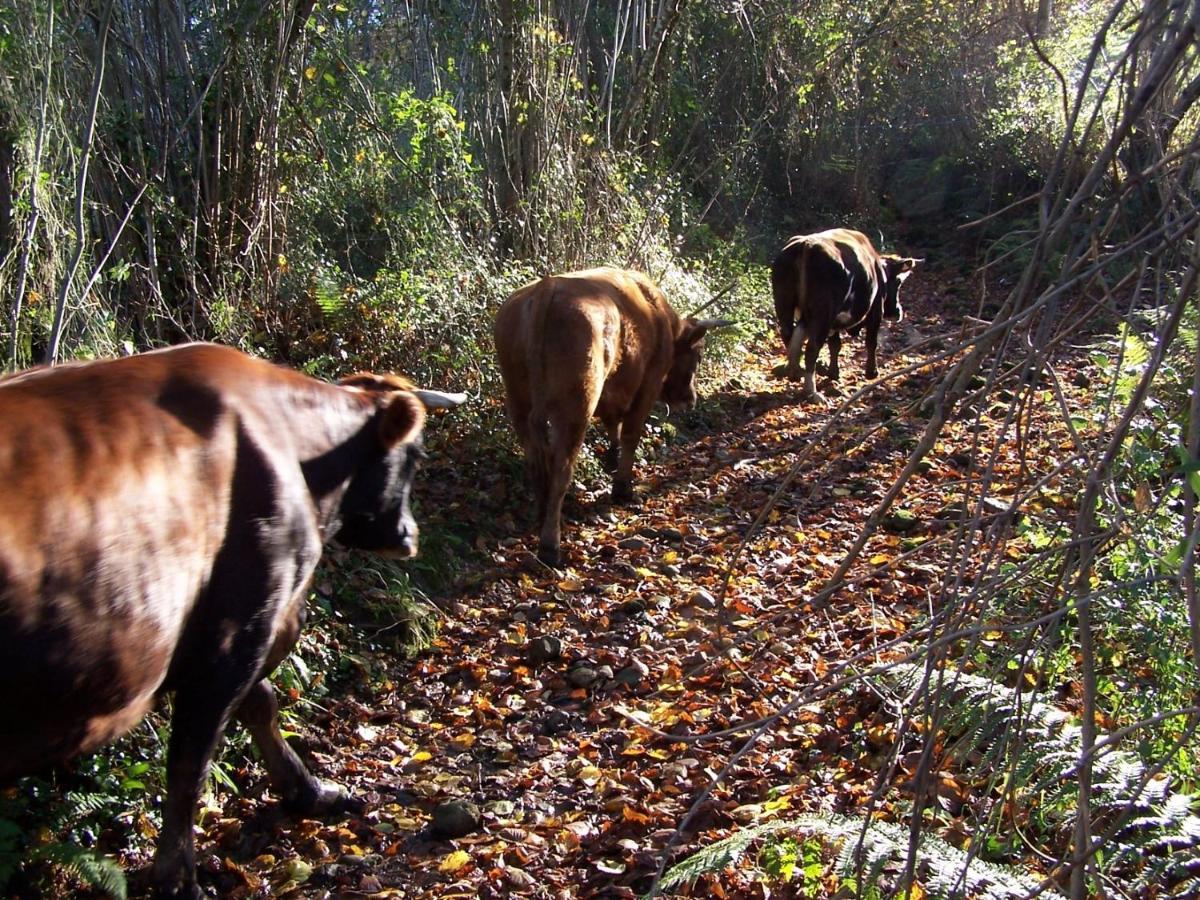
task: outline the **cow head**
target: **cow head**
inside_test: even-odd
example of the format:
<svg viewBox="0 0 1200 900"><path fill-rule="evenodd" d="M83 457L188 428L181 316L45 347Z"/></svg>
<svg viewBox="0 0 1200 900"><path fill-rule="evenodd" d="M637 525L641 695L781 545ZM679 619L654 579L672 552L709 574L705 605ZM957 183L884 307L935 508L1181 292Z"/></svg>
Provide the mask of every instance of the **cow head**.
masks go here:
<svg viewBox="0 0 1200 900"><path fill-rule="evenodd" d="M417 390L400 377L357 374L340 381L345 386L361 388L375 395L376 411L364 437L375 443L353 475L342 499L339 509L341 524L336 536L340 544L390 557L408 558L417 554L418 529L409 509L409 498L412 481L420 461L425 457L421 437L427 409L448 408L460 404L466 395Z"/></svg>
<svg viewBox="0 0 1200 900"><path fill-rule="evenodd" d="M674 358L663 384L660 399L669 405L681 405L688 409L696 404L697 396L694 385L695 376L701 360L705 336L709 330L734 325L732 321L720 319L697 319L687 318L681 321L680 330L674 341Z"/></svg>
<svg viewBox="0 0 1200 900"><path fill-rule="evenodd" d="M880 259L884 277L885 293L883 312L883 318L892 321L901 322L903 318L903 311L899 301L899 287L908 277L917 264L922 263L923 259L908 258L891 255L883 255Z"/></svg>

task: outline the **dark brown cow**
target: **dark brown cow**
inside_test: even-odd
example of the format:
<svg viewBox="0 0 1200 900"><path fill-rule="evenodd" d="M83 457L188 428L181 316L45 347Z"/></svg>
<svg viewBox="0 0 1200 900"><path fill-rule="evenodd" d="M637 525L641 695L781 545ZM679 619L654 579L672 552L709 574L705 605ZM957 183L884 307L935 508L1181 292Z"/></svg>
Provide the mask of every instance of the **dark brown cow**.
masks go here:
<svg viewBox="0 0 1200 900"><path fill-rule="evenodd" d="M866 377L878 377L876 355L881 320L900 321L903 316L898 293L901 284L921 260L878 253L864 234L848 229L833 229L817 233L791 237L772 265L772 285L778 325L788 354L788 377L798 381L800 355L804 353L805 393L818 401L825 401L813 383L816 364L821 347L828 342L830 357L830 379L839 380L840 331L847 330L853 336L865 325L867 350Z"/></svg>
<svg viewBox="0 0 1200 900"><path fill-rule="evenodd" d="M301 627L307 584L327 539L404 558L417 552L417 529L407 505L427 405L452 405L462 397L417 391L395 376L354 376L346 386L330 385L220 346L195 344L123 359L34 370L0 381L0 690L0 783L100 746L135 726L162 691L175 691L163 823L152 873L158 891L197 897L192 830L198 794L227 721L234 715L250 730L275 787L292 809L308 813L334 811L349 802L341 788L313 777L279 734L275 699L267 677L294 645Z"/></svg>
<svg viewBox="0 0 1200 900"><path fill-rule="evenodd" d="M524 447L535 494L540 527L539 558L553 566L560 562L560 520L562 504L589 421L595 416L605 424L611 443L604 463L614 474L612 496L615 503L632 500L632 472L636 449L655 401L690 406L696 402L694 380L707 330L730 324L722 320L679 318L658 288L641 273L607 268L546 277L517 291L506 300L496 317L494 332L509 415Z"/></svg>

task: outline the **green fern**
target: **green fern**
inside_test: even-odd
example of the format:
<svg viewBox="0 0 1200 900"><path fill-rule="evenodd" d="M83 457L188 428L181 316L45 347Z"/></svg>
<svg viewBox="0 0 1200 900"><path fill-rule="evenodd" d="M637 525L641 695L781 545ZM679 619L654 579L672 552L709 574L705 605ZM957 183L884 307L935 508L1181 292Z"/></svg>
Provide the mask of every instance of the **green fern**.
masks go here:
<svg viewBox="0 0 1200 900"><path fill-rule="evenodd" d="M68 843L55 842L35 848L29 858L53 863L67 870L88 885L102 890L115 900L127 900L127 887L124 873L116 862L77 845Z"/></svg>
<svg viewBox="0 0 1200 900"><path fill-rule="evenodd" d="M950 751L960 759L976 753L989 766L1010 771L1009 784L1016 797L1036 797L1038 805L1061 836L1069 836L1074 820L1077 786L1075 775L1082 743L1082 731L1063 710L984 677L945 669L940 693L945 709L945 732L958 736ZM1193 882L1200 871L1200 817L1196 816L1197 797L1173 790L1168 778L1148 778L1145 764L1134 754L1110 746L1093 758L1093 811L1098 823L1121 823L1101 858L1103 874L1130 887L1132 893L1159 891L1164 884ZM886 684L910 696L924 678L924 667L907 664L893 667L881 677Z"/></svg>
<svg viewBox="0 0 1200 900"><path fill-rule="evenodd" d="M754 841L783 831L816 839L839 852L833 867L842 877L857 877L861 860L863 882L868 885L879 882L889 864L902 862L908 857L909 833L906 827L895 823L861 820L839 815L806 815L784 820L776 820L743 829L698 851L668 871L659 886L665 891L705 874L719 872L736 862ZM917 850L918 870L930 894L939 897L975 896L1001 900L1025 897L1040 889L1042 879L1018 869L972 858L965 852L938 838L926 835L922 837ZM1057 898L1061 896L1051 890L1041 890L1040 897Z"/></svg>
<svg viewBox="0 0 1200 900"><path fill-rule="evenodd" d="M773 820L736 831L730 836L705 847L670 869L663 878L660 888L667 890L682 882L689 881L707 873L718 872L734 864L754 842L763 837L784 830L797 830L794 820Z"/></svg>

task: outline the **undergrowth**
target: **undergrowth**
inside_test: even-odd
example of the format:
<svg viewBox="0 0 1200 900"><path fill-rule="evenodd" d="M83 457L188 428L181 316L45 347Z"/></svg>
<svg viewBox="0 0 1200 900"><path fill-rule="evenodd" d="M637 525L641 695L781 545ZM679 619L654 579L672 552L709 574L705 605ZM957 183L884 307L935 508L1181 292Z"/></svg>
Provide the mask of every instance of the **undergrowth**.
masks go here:
<svg viewBox="0 0 1200 900"><path fill-rule="evenodd" d="M0 793L0 890L19 896L75 894L82 884L117 898L126 896L124 865L130 858L148 859L159 831L161 802L165 794L165 750L169 733L169 697L136 728L111 746L39 776L26 779ZM308 619L297 646L272 676L280 702L280 723L286 739L306 732L309 718L332 696L372 692L384 685L397 663L429 645L437 630L437 616L424 591L441 589L456 573L457 538L428 530L423 533L425 556L402 566L357 553L333 550L315 573L308 604ZM241 794L266 781L247 733L235 724L229 727L213 764L201 807L219 813L222 796Z"/></svg>

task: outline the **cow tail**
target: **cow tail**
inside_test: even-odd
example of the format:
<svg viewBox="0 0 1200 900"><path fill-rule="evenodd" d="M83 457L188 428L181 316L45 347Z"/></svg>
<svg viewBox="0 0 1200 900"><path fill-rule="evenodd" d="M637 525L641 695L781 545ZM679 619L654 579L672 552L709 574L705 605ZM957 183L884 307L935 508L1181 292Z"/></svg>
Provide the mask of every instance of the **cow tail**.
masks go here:
<svg viewBox="0 0 1200 900"><path fill-rule="evenodd" d="M806 249L801 243L790 249L786 248L774 261L771 271L771 282L777 321L785 348L790 347L796 320L803 318L805 282L805 271L807 260Z"/></svg>
<svg viewBox="0 0 1200 900"><path fill-rule="evenodd" d="M530 399L529 430L531 445L528 463L537 482L548 485L552 467L551 426L545 404L546 397L545 344L546 321L557 287L552 278L548 277L543 282L543 289L534 293L534 308L528 320L530 331L526 345L529 349L529 367L530 383L534 388Z"/></svg>

